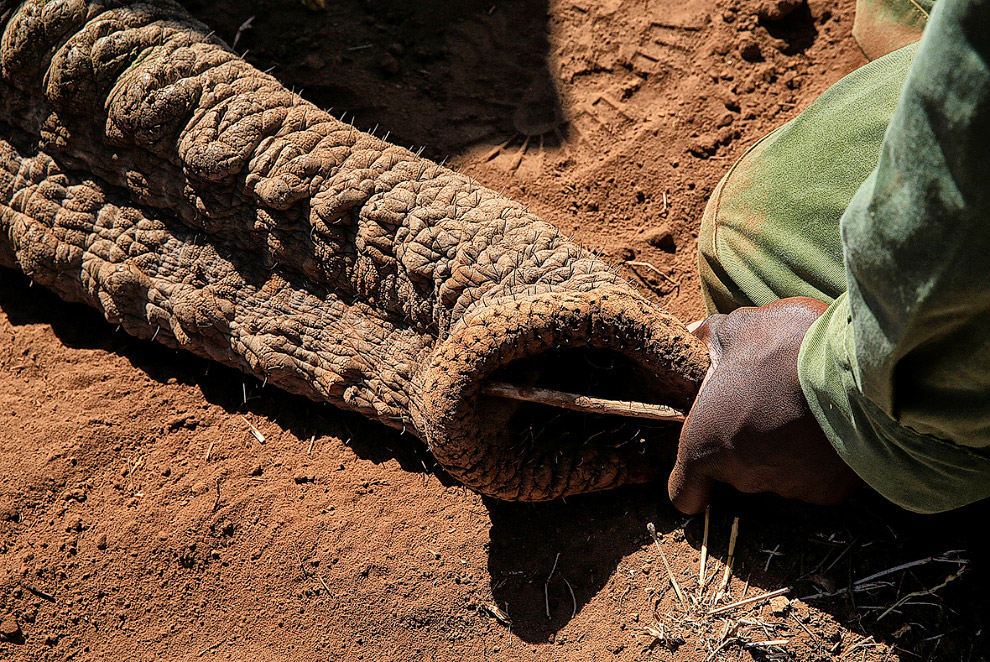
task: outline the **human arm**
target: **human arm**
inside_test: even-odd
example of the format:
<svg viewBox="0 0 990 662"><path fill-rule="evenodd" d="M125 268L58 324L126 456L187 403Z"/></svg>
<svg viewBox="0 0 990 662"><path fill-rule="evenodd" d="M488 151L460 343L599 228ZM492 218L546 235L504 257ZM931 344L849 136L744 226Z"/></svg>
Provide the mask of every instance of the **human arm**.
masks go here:
<svg viewBox="0 0 990 662"><path fill-rule="evenodd" d="M779 351L778 373L790 375L796 366L797 380L781 380L773 392L728 373L714 381L711 373L682 432L680 456L669 486L675 505L691 512L702 506L712 480L722 480L753 492L754 476L776 462L783 448L795 457L788 470L765 484L764 490L783 493L794 476L803 477L810 492L790 495L822 502L812 493L828 486L828 472L813 471L820 458L812 452L806 462L766 430L785 430L795 424L786 417L812 416L838 457L878 491L908 509L927 512L951 509L990 494L990 470L986 448L990 441L990 345L990 269L986 268L990 247L986 174L990 169L990 78L988 74L988 10L979 2L948 0L934 15L887 132L880 162L847 209L841 223L848 292L837 299L803 336L795 366ZM740 353L761 351L761 343L786 341L794 349L796 327L781 324L777 333L761 336L761 327L774 318L760 313L766 306L745 313L752 322L734 343ZM733 434L733 427L763 415L761 435ZM765 400L789 402L804 394L808 412L770 406ZM796 448L819 443L821 436L794 437ZM832 486L835 499L846 493L841 480ZM747 402L739 397L740 391L760 394Z"/></svg>

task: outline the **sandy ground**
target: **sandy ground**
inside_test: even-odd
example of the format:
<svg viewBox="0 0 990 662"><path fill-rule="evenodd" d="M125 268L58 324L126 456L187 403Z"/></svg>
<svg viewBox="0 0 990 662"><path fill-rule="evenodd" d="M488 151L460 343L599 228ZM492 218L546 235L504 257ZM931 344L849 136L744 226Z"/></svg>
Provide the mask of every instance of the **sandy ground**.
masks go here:
<svg viewBox="0 0 990 662"><path fill-rule="evenodd" d="M292 397L221 367L123 335L88 309L63 303L14 272L0 270L0 659L5 660L608 660L984 660L990 655L983 633L988 605L982 525L989 510L979 505L942 517L909 516L866 491L847 507L828 509L724 493L711 510L707 599L723 577L731 522L739 517L739 537L725 603L788 586L797 603L763 603L714 616L680 606L646 524L654 522L678 584L697 597L703 518L685 519L670 507L661 484L537 505L506 504L483 498L448 479L416 440L332 408ZM215 3L196 0L186 4L230 43L244 23L236 48L310 99L370 131L373 127L518 199L618 265L660 303L686 321L703 315L694 264L697 232L706 197L733 161L759 137L794 116L830 84L866 61L850 37L854 2L811 0L778 22L757 17L758 3L730 0L495 1L378 3L343 0L322 11L275 0ZM857 584L862 579L915 560L924 562Z"/></svg>

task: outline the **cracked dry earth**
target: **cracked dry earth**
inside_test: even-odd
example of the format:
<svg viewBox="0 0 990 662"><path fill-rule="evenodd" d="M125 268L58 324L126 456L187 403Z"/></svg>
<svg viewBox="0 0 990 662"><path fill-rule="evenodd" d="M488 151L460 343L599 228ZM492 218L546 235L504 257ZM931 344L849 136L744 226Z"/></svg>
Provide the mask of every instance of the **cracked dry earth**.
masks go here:
<svg viewBox="0 0 990 662"><path fill-rule="evenodd" d="M731 520L741 518L728 601L789 585L797 597L838 591L857 579L921 558L944 558L885 576L868 590L794 603L787 611L759 605L724 617L682 613L645 525L654 521L675 574L686 588L696 586L703 522L679 517L665 500L662 481L540 503L506 503L467 489L412 435L424 430L401 419L411 390L385 386L391 400L364 393L348 401L329 384L325 396L390 426L276 388L312 396L292 375L200 351L258 377L161 345L187 328L181 324L158 331L63 301L14 270L2 268L0 280L0 659L600 660L719 659L979 660L988 657L981 630L987 603L983 562L972 522L986 521L980 506L939 518L908 517L865 493L847 508L819 510L768 499L725 496L712 511L709 572L721 578ZM587 248L585 290L601 278L632 280L641 296L687 321L703 314L693 265L696 233L706 196L734 159L763 134L795 115L832 82L865 61L850 37L853 2L788 5L727 0L672 2L338 2L328 8L254 0L240 3L186 2L185 7L246 59L319 108L417 152L516 202L557 227L575 242L567 260ZM378 282L366 276L351 283L361 319L378 325L394 323L393 306L412 302L413 331L375 352L383 363L432 342L462 309L426 295L414 279L396 302L382 301ZM85 93L56 88L65 114L83 113L74 135L87 126ZM24 149L32 117L22 111L22 127L0 119L1 137ZM567 481L532 479L528 489L540 499L569 491ZM182 207L149 182L143 207ZM39 107L37 98L7 92L5 113ZM598 355L548 358L580 365L566 379L593 371ZM28 91L37 61L21 61ZM503 250L524 253L532 232ZM143 172L168 179L165 162ZM474 485L498 495L497 480Z"/></svg>

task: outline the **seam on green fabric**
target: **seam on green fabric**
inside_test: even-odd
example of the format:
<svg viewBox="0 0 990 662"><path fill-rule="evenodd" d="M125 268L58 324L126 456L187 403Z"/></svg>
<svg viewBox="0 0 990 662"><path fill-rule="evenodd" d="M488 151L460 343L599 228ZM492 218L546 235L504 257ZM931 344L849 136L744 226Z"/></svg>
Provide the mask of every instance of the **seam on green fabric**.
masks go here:
<svg viewBox="0 0 990 662"><path fill-rule="evenodd" d="M714 257L721 264L720 249L718 243L719 220L723 195L727 184L744 159L763 143L779 132L784 127L782 126L773 130L748 148L733 164L723 178L718 186L717 198L713 201L713 213L712 246Z"/></svg>

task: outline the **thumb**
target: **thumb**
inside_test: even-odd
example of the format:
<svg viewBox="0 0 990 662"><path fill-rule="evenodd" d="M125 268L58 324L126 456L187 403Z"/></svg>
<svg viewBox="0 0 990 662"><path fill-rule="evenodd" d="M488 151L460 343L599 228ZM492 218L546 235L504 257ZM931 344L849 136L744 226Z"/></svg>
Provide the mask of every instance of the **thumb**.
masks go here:
<svg viewBox="0 0 990 662"><path fill-rule="evenodd" d="M696 460L684 460L680 453L668 480L668 494L674 506L683 513L690 515L697 514L703 511L710 503L715 482L705 469L704 463Z"/></svg>

